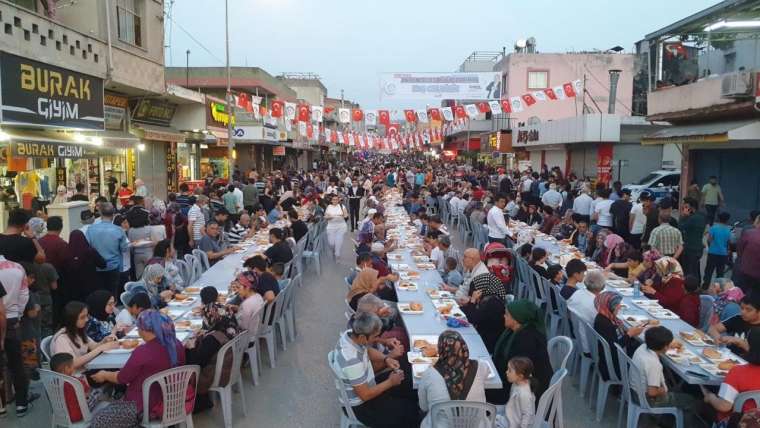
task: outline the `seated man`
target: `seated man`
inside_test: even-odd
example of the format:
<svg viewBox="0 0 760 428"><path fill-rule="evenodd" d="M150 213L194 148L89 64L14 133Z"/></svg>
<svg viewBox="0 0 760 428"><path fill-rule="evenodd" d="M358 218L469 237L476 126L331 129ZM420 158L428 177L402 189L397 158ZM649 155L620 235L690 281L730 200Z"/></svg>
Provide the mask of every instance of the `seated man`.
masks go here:
<svg viewBox="0 0 760 428"><path fill-rule="evenodd" d="M756 291L744 296L740 302L741 314L710 326L708 334L722 344L728 345L730 350L740 356L742 356L749 351L749 345L746 339L751 329L755 327L760 327L760 292Z"/></svg>
<svg viewBox="0 0 760 428"><path fill-rule="evenodd" d="M230 244L236 244L247 239L251 238L255 233L255 229L251 227L251 219L249 215L244 211L240 216L238 222L233 226L230 229L227 233L227 239Z"/></svg>
<svg viewBox="0 0 760 428"><path fill-rule="evenodd" d="M379 339L382 328L382 322L376 314L363 312L356 314L351 330L345 332L340 336L335 350L334 369L342 382L348 397L348 405L352 406L354 412L359 421L368 426L377 427L418 427L420 421L417 404L414 400L402 396L410 394L399 387L405 380L405 376L396 359L380 354L370 354L368 348ZM375 371L391 370L385 379L375 377Z"/></svg>
<svg viewBox="0 0 760 428"><path fill-rule="evenodd" d="M216 221L212 220L206 225L206 234L201 239L198 245L198 248L206 253L208 257L210 265L213 265L227 255L233 252L235 248L228 247L222 238L220 226Z"/></svg>

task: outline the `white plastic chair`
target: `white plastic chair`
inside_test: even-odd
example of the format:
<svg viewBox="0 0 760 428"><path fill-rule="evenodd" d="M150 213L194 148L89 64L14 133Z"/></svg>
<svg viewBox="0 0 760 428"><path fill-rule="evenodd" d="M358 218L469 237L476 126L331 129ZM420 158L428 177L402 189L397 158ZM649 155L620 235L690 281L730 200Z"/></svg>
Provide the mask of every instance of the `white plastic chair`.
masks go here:
<svg viewBox="0 0 760 428"><path fill-rule="evenodd" d="M538 403L534 421L533 428L564 427L563 415L561 406L562 400L562 384L564 379L567 375L567 369L563 368L555 372L551 379L549 387L542 395Z"/></svg>
<svg viewBox="0 0 760 428"><path fill-rule="evenodd" d="M291 298L293 289L295 287L287 287L279 293L278 297L281 297L280 303L276 304L274 318L272 321L272 326L279 334L283 351L287 351L288 323L288 318L286 312L288 302Z"/></svg>
<svg viewBox="0 0 760 428"><path fill-rule="evenodd" d="M51 345L53 337L52 335L44 338L40 341L40 350L44 359L46 363L49 363L51 358Z"/></svg>
<svg viewBox="0 0 760 428"><path fill-rule="evenodd" d="M555 372L560 369L566 368L567 362L571 355L574 348L572 340L568 337L564 336L557 336L550 339L547 344L548 352L551 366Z"/></svg>
<svg viewBox="0 0 760 428"><path fill-rule="evenodd" d="M248 356L249 363L251 368L252 381L254 385L258 385L261 369L260 346L258 336L258 332L249 332L247 347L245 351ZM261 317L265 310L266 309L261 309L259 314L253 315Z"/></svg>
<svg viewBox="0 0 760 428"><path fill-rule="evenodd" d="M190 277L187 284L193 284L199 279L202 274L202 267L200 266L200 262L197 257L191 254L186 254L184 257L185 261L188 265L190 269Z"/></svg>
<svg viewBox="0 0 760 428"><path fill-rule="evenodd" d="M304 270L302 274L308 266L307 261L312 260L314 261L316 271L318 276L321 276L321 266L320 253L322 250L323 242L322 244L323 238L322 234L315 234L312 241L311 249L309 250L305 249L301 252L302 264Z"/></svg>
<svg viewBox="0 0 760 428"><path fill-rule="evenodd" d="M596 408L596 421L600 422L605 410L610 386L624 384L620 374L616 371L612 354L610 350L609 343L590 326L585 323L586 333L591 345L590 349L594 365L596 375L592 382L595 382L597 386ZM604 381L600 368L603 360L607 369L608 379ZM624 404L622 399L619 406L619 413L621 416ZM620 369L622 373L622 365Z"/></svg>
<svg viewBox="0 0 760 428"><path fill-rule="evenodd" d="M88 407L83 385L78 379L59 373L44 369L40 369L39 371L51 409L51 427L61 426L68 427L89 427L91 422L92 415ZM82 420L78 422L72 422L68 410L64 393L64 389L67 384L73 389L82 416Z"/></svg>
<svg viewBox="0 0 760 428"><path fill-rule="evenodd" d="M296 291L300 286L302 280L302 276L299 272L290 282L290 283L286 289L290 293L285 302L285 306L283 311L287 322L289 338L294 341L297 333L295 319L296 315L295 306L295 301Z"/></svg>
<svg viewBox="0 0 760 428"><path fill-rule="evenodd" d="M192 277L192 273L190 265L184 260L176 260L174 262L177 266L185 287L192 285L190 281Z"/></svg>
<svg viewBox="0 0 760 428"><path fill-rule="evenodd" d="M495 422L496 412L496 408L493 404L480 402L451 400L451 401L434 403L429 412L433 428L440 427L475 428L479 428L483 426L493 426Z"/></svg>
<svg viewBox="0 0 760 428"><path fill-rule="evenodd" d="M219 394L224 420L224 426L227 428L232 428L232 389L236 384L239 390L243 414L247 417L247 403L245 398L244 389L241 372L241 367L243 360L243 356L247 349L250 338L248 331L243 331L219 349L216 359L215 374L209 391L213 391ZM231 364L228 378L223 385L223 376L225 365L228 361L227 354L231 353Z"/></svg>
<svg viewBox="0 0 760 428"><path fill-rule="evenodd" d="M623 387L623 394L622 399L623 403L628 405L626 428L637 428L640 414L672 414L675 418L675 424L676 428L683 428L684 415L682 409L675 407L651 407L646 396L646 386L642 381L643 378L640 370L622 348L617 344L615 344L621 371Z"/></svg>
<svg viewBox="0 0 760 428"><path fill-rule="evenodd" d="M127 292L129 291L124 291L124 292L120 294L119 300L124 308L126 308L130 302L126 301L126 299L131 293Z"/></svg>
<svg viewBox="0 0 760 428"><path fill-rule="evenodd" d="M576 312L569 310L568 312L576 342L576 351L579 374L579 390L581 399L585 396L586 389L589 382L589 376L594 363L590 351L592 345L588 338L585 325L587 324Z"/></svg>
<svg viewBox="0 0 760 428"><path fill-rule="evenodd" d="M559 287L545 281L547 292L548 290L547 307L546 313L548 320L549 337L553 337L567 334L567 304L565 298L561 295Z"/></svg>
<svg viewBox="0 0 760 428"><path fill-rule="evenodd" d="M192 254L198 258L201 262L202 271L204 272L210 268L210 264L207 253L205 251L198 249L193 249Z"/></svg>
<svg viewBox="0 0 760 428"><path fill-rule="evenodd" d="M336 388L338 392L338 402L340 409L340 427L345 428L358 427L356 428L366 427L357 418L353 411L353 409L349 402L345 387L335 362L335 350L328 352L328 364L332 371Z"/></svg>
<svg viewBox="0 0 760 428"><path fill-rule="evenodd" d="M709 295L700 295L700 309L699 326L703 331L707 331L709 328L709 322L713 312L714 297Z"/></svg>
<svg viewBox="0 0 760 428"><path fill-rule="evenodd" d="M143 403L149 403L150 387L155 383L159 385L161 392L161 400L163 404L163 411L160 420L150 420L150 411L143 412L141 426L148 428L166 427L179 424L184 424L189 428L193 427L192 411L188 413L186 409L186 402L188 389L192 384L193 390L197 390L197 384L201 366L195 365L186 365L165 370L148 377L144 382L142 388Z"/></svg>
<svg viewBox="0 0 760 428"><path fill-rule="evenodd" d="M262 317L257 335L257 340L264 340L266 344L271 368L275 368L276 348L276 322L281 316L284 304L285 293L280 292L272 303L267 303L262 311ZM280 330L283 345L285 348L285 341L284 330Z"/></svg>

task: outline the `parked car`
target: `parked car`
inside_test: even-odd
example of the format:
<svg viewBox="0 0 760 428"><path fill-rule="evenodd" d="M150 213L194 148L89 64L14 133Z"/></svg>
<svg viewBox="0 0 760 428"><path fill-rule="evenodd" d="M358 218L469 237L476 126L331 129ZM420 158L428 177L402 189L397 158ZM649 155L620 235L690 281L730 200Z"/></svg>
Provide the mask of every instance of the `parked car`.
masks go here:
<svg viewBox="0 0 760 428"><path fill-rule="evenodd" d="M631 197L633 201L637 200L643 191L647 190L655 195L656 202L665 197L672 197L677 196L679 189L681 170L656 170L648 174L635 184L626 184L623 188L631 190Z"/></svg>

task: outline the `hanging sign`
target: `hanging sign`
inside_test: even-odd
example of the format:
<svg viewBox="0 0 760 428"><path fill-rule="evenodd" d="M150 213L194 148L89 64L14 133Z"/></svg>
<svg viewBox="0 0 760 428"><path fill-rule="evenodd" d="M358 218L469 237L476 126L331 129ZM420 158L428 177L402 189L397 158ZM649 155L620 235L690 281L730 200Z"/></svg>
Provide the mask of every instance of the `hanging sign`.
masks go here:
<svg viewBox="0 0 760 428"><path fill-rule="evenodd" d="M145 98L137 101L133 109L131 117L132 122L142 123L168 127L175 113L177 105L169 102L157 99L151 99Z"/></svg>
<svg viewBox="0 0 760 428"><path fill-rule="evenodd" d="M285 156L286 148L283 146L274 146L272 152L273 156Z"/></svg>

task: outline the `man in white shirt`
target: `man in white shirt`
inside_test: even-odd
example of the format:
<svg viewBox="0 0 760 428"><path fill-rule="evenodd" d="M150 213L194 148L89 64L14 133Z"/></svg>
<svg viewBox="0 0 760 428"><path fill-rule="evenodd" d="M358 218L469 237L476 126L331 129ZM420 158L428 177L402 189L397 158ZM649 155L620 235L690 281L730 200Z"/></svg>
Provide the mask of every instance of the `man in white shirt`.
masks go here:
<svg viewBox="0 0 760 428"><path fill-rule="evenodd" d="M21 417L25 415L29 407L29 381L23 363L20 330L20 322L29 298L29 286L25 269L19 264L8 260L0 254L0 294L1 298L0 303L4 307L5 317L5 331L3 344L8 368L12 379L16 395L16 416Z"/></svg>
<svg viewBox="0 0 760 428"><path fill-rule="evenodd" d="M685 393L669 391L665 380L661 358L673 344L673 333L664 326L655 326L647 329L645 333L645 344L640 345L633 354L632 361L641 376L640 380L646 387L645 394L651 406L658 407L676 407L686 409L693 409L695 404L695 398ZM692 425L687 422L686 426Z"/></svg>
<svg viewBox="0 0 760 428"><path fill-rule="evenodd" d="M235 214L241 213L239 212L243 210L244 204L244 196L242 191L240 188L240 183L236 182L234 185L233 195L235 196L236 206L237 212L231 214Z"/></svg>
<svg viewBox="0 0 760 428"><path fill-rule="evenodd" d="M563 201L563 197L556 189L557 185L554 183L549 184L549 190L546 191L541 198L543 204L546 205L551 206L553 210L557 211Z"/></svg>
<svg viewBox="0 0 760 428"><path fill-rule="evenodd" d="M584 278L584 287L577 287L577 289L567 301L568 308L579 316L584 321L593 326L596 315L598 313L594 303L595 297L605 289L605 279L601 271L597 270L587 272Z"/></svg>
<svg viewBox="0 0 760 428"><path fill-rule="evenodd" d="M459 212L460 200L461 192L457 192L450 198L449 203L451 215L455 217L458 216Z"/></svg>
<svg viewBox="0 0 760 428"><path fill-rule="evenodd" d="M584 216L587 222L590 222L591 212L591 207L593 200L588 194L589 192L588 188L584 186L579 196L574 199L573 204L573 212L579 215Z"/></svg>
<svg viewBox="0 0 760 428"><path fill-rule="evenodd" d="M601 189L599 192L599 196L593 209L592 220L596 221L597 228L612 228L613 224L610 209L613 201L609 199L610 189Z"/></svg>
<svg viewBox="0 0 760 428"><path fill-rule="evenodd" d="M502 195L498 195L494 205L488 212L487 216L488 236L489 242L498 242L504 244L504 239L506 235L510 233L504 217L504 209L506 205L506 197Z"/></svg>
<svg viewBox="0 0 760 428"><path fill-rule="evenodd" d="M205 226L205 218L202 211L202 206L206 204L208 199L205 195L200 195L194 198L196 198L195 202L188 211L188 231L190 238L189 244L191 248L200 241L203 235L203 230Z"/></svg>

